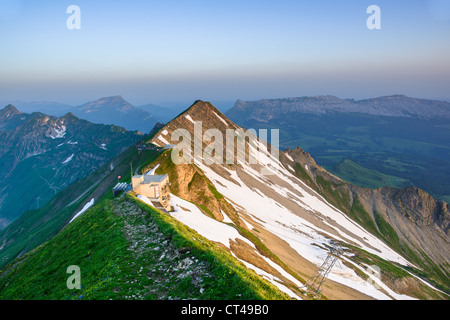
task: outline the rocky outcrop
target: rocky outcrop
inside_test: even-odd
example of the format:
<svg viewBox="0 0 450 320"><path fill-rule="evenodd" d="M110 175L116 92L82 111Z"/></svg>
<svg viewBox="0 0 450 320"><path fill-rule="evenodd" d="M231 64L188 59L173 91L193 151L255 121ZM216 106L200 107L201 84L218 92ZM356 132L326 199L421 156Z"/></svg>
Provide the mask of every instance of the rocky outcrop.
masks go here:
<svg viewBox="0 0 450 320"><path fill-rule="evenodd" d="M381 192L386 194L397 202L402 208L402 213L412 222L420 226L429 226L436 225L446 234L448 234L448 229L450 220L450 216L448 210L448 204L444 202L439 202L426 192L420 189L416 188L395 189L391 188L383 188Z"/></svg>
<svg viewBox="0 0 450 320"><path fill-rule="evenodd" d="M158 225L151 219L150 215L145 212L135 204L129 201L115 200L113 204L114 212L119 216L123 218L124 224L123 233L126 237L129 243L128 249L132 254L134 261L138 261L142 256L155 257L152 261L147 261L145 269L141 268L140 272L145 273L152 285L147 287L147 290L139 291L133 288L140 288L144 285L135 282L137 277L133 274L127 274L126 284L135 284L128 288L128 292L118 286L114 291L123 293L125 299L143 300L145 296L151 295L157 300L177 300L181 298L170 295L173 290L169 284L176 284L185 279L190 278L190 282L192 286L191 290L193 297L203 293L206 288L203 280L215 277L209 272L210 266L205 261L201 261L190 253L189 249L179 249L172 243L170 238L166 237L159 229ZM136 262L130 261L131 270L134 266Z"/></svg>

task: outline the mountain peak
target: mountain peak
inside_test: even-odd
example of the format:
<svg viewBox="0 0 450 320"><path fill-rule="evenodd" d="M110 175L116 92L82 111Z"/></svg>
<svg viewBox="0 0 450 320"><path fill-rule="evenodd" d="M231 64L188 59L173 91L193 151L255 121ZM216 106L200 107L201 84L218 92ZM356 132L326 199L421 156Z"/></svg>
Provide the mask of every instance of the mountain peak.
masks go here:
<svg viewBox="0 0 450 320"><path fill-rule="evenodd" d="M188 111L192 111L200 108L201 109L204 111L213 110L211 111L216 111L217 109L209 102L201 100L197 100L186 110Z"/></svg>
<svg viewBox="0 0 450 320"><path fill-rule="evenodd" d="M12 104L8 104L4 109L0 110L0 127L2 130L6 130L7 128L12 129L14 128L16 123L17 123L19 117L17 117L23 113L18 110Z"/></svg>
<svg viewBox="0 0 450 320"><path fill-rule="evenodd" d="M224 114L217 109L214 105L209 102L201 100L196 100L191 106L174 119L172 121L176 120L183 117L190 119L194 118L197 121L208 122L211 117L222 119L227 119L231 123L232 123Z"/></svg>
<svg viewBox="0 0 450 320"><path fill-rule="evenodd" d="M115 109L118 111L123 112L128 110L135 109L135 107L125 100L120 96L116 96L104 97L99 99L85 104L78 107L78 109L83 111L87 113L96 112L100 110L105 108L110 109Z"/></svg>
<svg viewBox="0 0 450 320"><path fill-rule="evenodd" d="M192 133L193 133L196 122L202 122L202 129L203 133L210 129L217 129L223 132L227 129L233 128L237 128L237 125L235 124L212 104L208 102L200 100L196 100L192 105L178 116L172 120L165 126L160 131L163 135L156 135L152 142L157 145L163 147L171 143L170 138L175 129L185 129Z"/></svg>
<svg viewBox="0 0 450 320"><path fill-rule="evenodd" d="M332 100L330 101L335 100L341 100L341 99L333 95L319 95L314 97L315 99L327 101Z"/></svg>
<svg viewBox="0 0 450 320"><path fill-rule="evenodd" d="M107 124L114 124L131 131L138 130L142 132L150 132L155 125L156 121L149 112L136 107L127 101L122 96L118 95L116 96L104 97L94 101L83 104L74 108L73 112L78 118L87 120L94 123Z"/></svg>
<svg viewBox="0 0 450 320"><path fill-rule="evenodd" d="M118 102L126 102L124 98L120 95L115 96L103 97L97 100L97 101L101 101Z"/></svg>
<svg viewBox="0 0 450 320"><path fill-rule="evenodd" d="M402 99L409 98L408 96L401 94L398 94L390 96L392 98L398 99Z"/></svg>
<svg viewBox="0 0 450 320"><path fill-rule="evenodd" d="M8 104L4 109L0 110L0 129L1 131L5 131L12 130L17 127L18 124L23 122L28 116L29 115L24 114L15 108L12 104ZM23 114L23 116L19 116L22 115Z"/></svg>
<svg viewBox="0 0 450 320"><path fill-rule="evenodd" d="M64 119L79 119L76 115L71 112L70 112L66 114L61 118Z"/></svg>
<svg viewBox="0 0 450 320"><path fill-rule="evenodd" d="M19 111L16 107L11 104L7 105L2 111L5 113L14 114L19 114L23 113Z"/></svg>
<svg viewBox="0 0 450 320"><path fill-rule="evenodd" d="M120 95L115 96L103 97L97 100L87 104L91 106L94 105L102 105L104 104L117 106L118 105L124 106L122 105L131 106L131 104L127 101Z"/></svg>
<svg viewBox="0 0 450 320"><path fill-rule="evenodd" d="M186 111L181 114L181 116L187 117L190 122L191 119L195 119L195 121L202 121L205 125L205 127L212 128L220 128L232 126L235 126L233 122L230 120L212 104L209 102L200 100L196 100Z"/></svg>
<svg viewBox="0 0 450 320"><path fill-rule="evenodd" d="M211 105L212 106L210 103L199 99L200 100L195 100L194 102L185 112L193 108L205 106L207 104Z"/></svg>

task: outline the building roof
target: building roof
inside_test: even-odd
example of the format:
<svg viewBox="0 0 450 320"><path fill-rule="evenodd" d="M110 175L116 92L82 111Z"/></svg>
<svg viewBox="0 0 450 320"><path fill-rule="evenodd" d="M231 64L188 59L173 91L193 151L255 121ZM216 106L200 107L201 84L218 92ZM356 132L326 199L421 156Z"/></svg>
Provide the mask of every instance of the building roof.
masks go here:
<svg viewBox="0 0 450 320"><path fill-rule="evenodd" d="M126 190L127 189L129 184L127 183L118 183L113 189L113 190L122 191Z"/></svg>
<svg viewBox="0 0 450 320"><path fill-rule="evenodd" d="M143 176L144 178L143 182L141 182L141 184L145 184L160 183L169 176L166 174L164 175L145 175ZM140 179L142 176L134 176L134 178L136 178Z"/></svg>

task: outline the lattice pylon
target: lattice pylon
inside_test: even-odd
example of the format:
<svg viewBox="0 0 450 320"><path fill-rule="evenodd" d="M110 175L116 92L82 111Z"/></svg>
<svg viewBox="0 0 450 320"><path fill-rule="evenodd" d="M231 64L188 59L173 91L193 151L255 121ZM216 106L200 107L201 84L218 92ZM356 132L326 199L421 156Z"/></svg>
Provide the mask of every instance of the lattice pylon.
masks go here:
<svg viewBox="0 0 450 320"><path fill-rule="evenodd" d="M328 253L325 260L316 273L307 281L305 285L307 293L309 293L315 298L320 300L322 296L322 292L323 284L334 266L342 254L342 248L338 246L333 246Z"/></svg>

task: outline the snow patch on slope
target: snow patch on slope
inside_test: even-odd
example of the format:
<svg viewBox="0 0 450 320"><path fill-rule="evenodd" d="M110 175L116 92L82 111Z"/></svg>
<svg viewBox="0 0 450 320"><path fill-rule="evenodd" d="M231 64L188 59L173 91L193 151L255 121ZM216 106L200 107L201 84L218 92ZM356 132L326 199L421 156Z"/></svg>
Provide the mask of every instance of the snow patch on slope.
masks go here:
<svg viewBox="0 0 450 320"><path fill-rule="evenodd" d="M155 208L155 206L153 204L146 196L142 195L138 195L137 198L141 200L143 202L150 206Z"/></svg>
<svg viewBox="0 0 450 320"><path fill-rule="evenodd" d="M147 173L146 175L155 175L156 170L159 168L160 164L157 165L152 169L148 172Z"/></svg>
<svg viewBox="0 0 450 320"><path fill-rule="evenodd" d="M161 141L166 145L170 145L170 143L163 137L161 136L163 135L159 135L157 139Z"/></svg>
<svg viewBox="0 0 450 320"><path fill-rule="evenodd" d="M239 234L239 232L234 228L226 224L206 216L195 205L176 196L171 193L171 204L174 209L174 212L170 212L170 215L197 232L204 237L215 242L221 243L230 249L230 240L240 239L250 245L257 253L255 245ZM282 284L281 280L253 265L245 261L238 258L232 253L236 258L249 268L253 270L258 274L268 280L282 291L286 293L293 298L299 299L299 296ZM297 284L301 284L299 282L280 267L268 259L260 255L267 263L278 270L285 277Z"/></svg>
<svg viewBox="0 0 450 320"><path fill-rule="evenodd" d="M294 186L298 194L294 194L287 188L273 183L269 184L266 176L244 164L244 172L250 175L259 181L270 186L274 193L273 197L268 197L256 188L249 188L236 171L223 167L237 184L219 175L205 164L198 162L198 164L208 178L212 181L219 192L239 207L247 214L255 218L267 230L288 243L297 253L318 266L322 264L328 252L326 246L330 245L334 239L347 243L351 241L363 249L381 257L386 260L397 262L403 265L411 264L377 238L369 233L333 206L329 204L311 189L307 190L306 185L281 166L277 168L278 176ZM329 278L378 299L390 299L390 297L358 277L354 270L344 265L333 268ZM278 197L291 200L299 205L299 210L304 209L320 217L322 222L329 227L334 229L338 235L323 230L282 205L276 200ZM410 299L410 297L396 294L391 290L386 290L387 286L383 286L390 296L400 299ZM265 164L278 165L277 161L266 156Z"/></svg>
<svg viewBox="0 0 450 320"><path fill-rule="evenodd" d="M271 274L259 268L248 262L244 261L241 260L246 267L255 271L256 273L264 278L273 284L281 291L285 293L291 297L292 298L296 299L301 300L298 295L281 283L282 281Z"/></svg>
<svg viewBox="0 0 450 320"><path fill-rule="evenodd" d="M291 161L294 162L294 160L289 154L285 153L286 157Z"/></svg>
<svg viewBox="0 0 450 320"><path fill-rule="evenodd" d="M84 206L82 210L77 213L71 220L69 223L72 223L73 221L84 213L94 205L95 201L95 199L93 198Z"/></svg>
<svg viewBox="0 0 450 320"><path fill-rule="evenodd" d="M72 154L72 155L68 157L65 161L62 162L62 164L66 164L70 162L70 160L71 162L74 156L74 154Z"/></svg>
<svg viewBox="0 0 450 320"><path fill-rule="evenodd" d="M294 247L303 243L298 249L302 252L311 251L311 244L329 243L331 241L320 234L325 234L332 238L337 238L302 218L273 199L251 189L243 182L236 172L224 168L239 185L233 183L217 174L206 165L202 165L201 169L212 182L217 181L216 189L227 198L231 199L248 213L265 222L266 227L283 238ZM281 197L295 197L297 204L305 209L332 219L342 228L332 227L344 237L353 241L367 251L377 255L387 260L398 262L404 265L410 265L407 261L378 239L363 229L340 212L318 198L301 189L300 185L295 186L304 197L294 195L284 188L277 185L270 186ZM350 232L364 239L379 251L373 249L353 237ZM261 182L265 177L256 175L257 171L246 167L246 173L254 174ZM303 239L305 235L308 243L304 247ZM310 259L316 260L312 255ZM337 239L346 242L344 239Z"/></svg>
<svg viewBox="0 0 450 320"><path fill-rule="evenodd" d="M191 116L189 115L185 115L185 118L194 124L195 124L195 123Z"/></svg>
<svg viewBox="0 0 450 320"><path fill-rule="evenodd" d="M50 138L54 139L52 140L57 139L64 138L66 134L66 126L62 125L61 127L56 127L52 128L52 131L50 135Z"/></svg>
<svg viewBox="0 0 450 320"><path fill-rule="evenodd" d="M213 112L221 122L225 124L227 127L228 125L228 123L221 117L215 112Z"/></svg>
<svg viewBox="0 0 450 320"><path fill-rule="evenodd" d="M225 223L233 223L233 222L223 210L220 210L223 216L223 218L222 222Z"/></svg>
<svg viewBox="0 0 450 320"><path fill-rule="evenodd" d="M252 243L240 235L236 229L230 226L208 217L200 211L197 206L176 196L171 193L171 205L175 210L169 214L179 221L198 232L199 234L212 241L221 243L230 249L230 240L239 239L254 247Z"/></svg>

